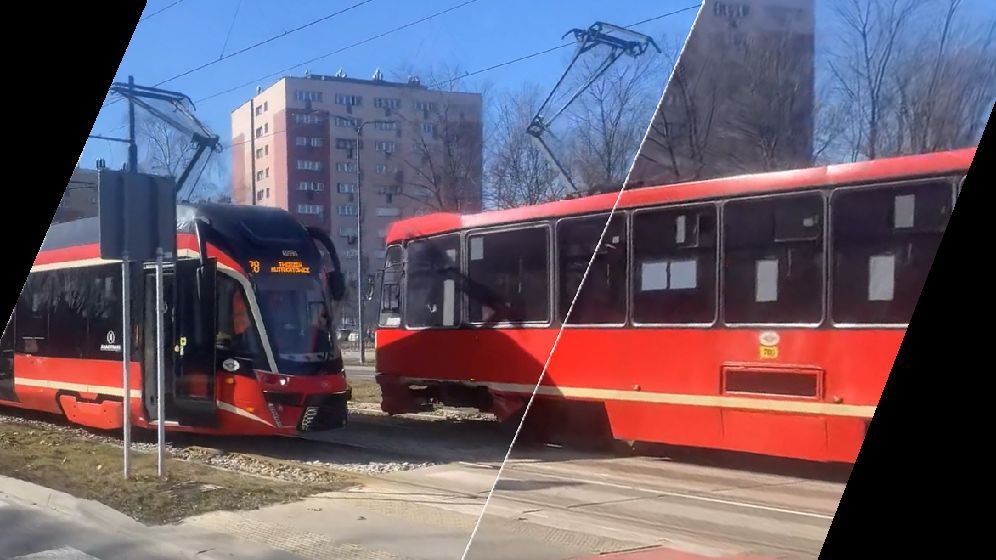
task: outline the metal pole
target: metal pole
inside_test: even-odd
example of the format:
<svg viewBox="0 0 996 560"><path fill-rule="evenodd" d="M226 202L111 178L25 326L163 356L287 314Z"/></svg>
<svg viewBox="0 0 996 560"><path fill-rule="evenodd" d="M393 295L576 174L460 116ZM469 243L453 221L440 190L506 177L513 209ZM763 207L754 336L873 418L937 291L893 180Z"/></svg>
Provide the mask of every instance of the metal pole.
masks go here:
<svg viewBox="0 0 996 560"><path fill-rule="evenodd" d="M157 364L156 371L157 392L156 405L158 469L158 477L166 477L165 462L165 384L164 375L165 371L164 360L164 303L163 270L164 264L162 248L157 248L156 253L155 278L156 294L156 357Z"/></svg>
<svg viewBox="0 0 996 560"><path fill-rule="evenodd" d="M127 252L122 255L122 345L123 420L123 474L126 479L130 478L131 412L130 368L131 356L131 326L130 307L131 303L130 286L130 267Z"/></svg>
<svg viewBox="0 0 996 560"><path fill-rule="evenodd" d="M256 178L256 155L255 148L256 144L255 121L255 104L253 95L250 100L249 104L250 118L250 147L251 169L251 176L250 181L252 193L251 194L251 205L257 205L256 194L257 187Z"/></svg>
<svg viewBox="0 0 996 560"><path fill-rule="evenodd" d="M366 122L360 122L356 128L357 191L356 195L357 205L357 281L357 316L359 351L359 359L361 364L365 364L365 339L363 306L364 300L363 288L362 243L362 226L363 218L362 195L363 190L362 185L363 173L361 163L361 153L360 144L362 137L362 130Z"/></svg>
<svg viewBox="0 0 996 560"><path fill-rule="evenodd" d="M133 76L129 76L128 81L130 93L128 101L129 113L128 112L129 124L129 136L128 159L128 171L131 173L138 173L138 151L136 137L136 132L135 111L133 99L134 93L134 80Z"/></svg>

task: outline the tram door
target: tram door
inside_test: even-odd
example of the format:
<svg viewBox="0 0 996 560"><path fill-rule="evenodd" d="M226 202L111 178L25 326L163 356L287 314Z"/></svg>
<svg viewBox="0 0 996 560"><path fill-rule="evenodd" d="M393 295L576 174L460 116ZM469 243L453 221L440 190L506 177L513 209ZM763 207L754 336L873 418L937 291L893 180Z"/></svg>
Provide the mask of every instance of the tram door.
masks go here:
<svg viewBox="0 0 996 560"><path fill-rule="evenodd" d="M164 365L166 394L164 401L166 421L188 426L214 426L217 422L215 344L215 261L209 260L203 267L197 259L183 259L164 270ZM149 419L156 419L156 371L155 277L154 270L146 269L144 277L144 354L143 358L144 404Z"/></svg>

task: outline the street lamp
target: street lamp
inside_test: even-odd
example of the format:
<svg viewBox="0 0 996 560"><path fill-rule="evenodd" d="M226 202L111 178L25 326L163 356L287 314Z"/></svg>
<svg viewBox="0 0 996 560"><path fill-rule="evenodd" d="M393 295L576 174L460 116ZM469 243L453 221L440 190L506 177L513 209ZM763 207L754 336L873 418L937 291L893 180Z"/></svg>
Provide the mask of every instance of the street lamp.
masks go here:
<svg viewBox="0 0 996 560"><path fill-rule="evenodd" d="M362 237L363 212L362 207L362 186L363 174L360 157L361 142L363 130L368 124L391 123L397 123L397 121L385 120L365 120L347 116L337 115L332 115L333 117L348 120L353 123L353 129L355 133L355 142L357 175L356 190L356 237L357 279L356 283L357 309L357 323L360 363L366 364L365 355L364 307Z"/></svg>

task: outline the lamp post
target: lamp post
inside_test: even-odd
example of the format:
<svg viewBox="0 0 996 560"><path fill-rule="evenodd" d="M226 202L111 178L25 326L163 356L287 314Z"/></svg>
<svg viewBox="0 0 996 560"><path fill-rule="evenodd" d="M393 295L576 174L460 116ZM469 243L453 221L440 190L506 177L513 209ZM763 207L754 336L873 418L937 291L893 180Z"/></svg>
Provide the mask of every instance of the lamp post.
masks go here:
<svg viewBox="0 0 996 560"><path fill-rule="evenodd" d="M363 129L369 124L394 123L398 121L382 120L365 120L347 116L332 115L336 118L346 119L352 122L355 135L356 164L357 170L356 195L356 254L357 276L356 286L357 296L357 323L360 363L365 364L364 300L363 283L364 285L362 242L362 225L363 221L362 190L363 172L360 158Z"/></svg>

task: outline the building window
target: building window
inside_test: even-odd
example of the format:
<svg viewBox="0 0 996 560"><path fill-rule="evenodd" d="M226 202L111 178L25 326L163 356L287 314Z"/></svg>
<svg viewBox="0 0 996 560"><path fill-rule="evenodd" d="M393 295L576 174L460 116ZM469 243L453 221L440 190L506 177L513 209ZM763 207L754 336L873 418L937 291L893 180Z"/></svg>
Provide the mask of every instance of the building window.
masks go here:
<svg viewBox="0 0 996 560"><path fill-rule="evenodd" d="M264 155L268 155L269 151L268 149L268 145L265 145L264 148Z"/></svg>
<svg viewBox="0 0 996 560"><path fill-rule="evenodd" d="M340 138L336 138L335 145L336 149L349 150L351 151L356 149L357 141L354 139Z"/></svg>
<svg viewBox="0 0 996 560"><path fill-rule="evenodd" d="M359 121L356 119L344 117L337 116L335 119L335 126L342 128L351 128L356 129L359 125Z"/></svg>
<svg viewBox="0 0 996 560"><path fill-rule="evenodd" d="M267 177L269 177L269 167L265 168L264 176Z"/></svg>
<svg viewBox="0 0 996 560"><path fill-rule="evenodd" d="M357 106L362 105L362 96L341 94L336 94L336 105L353 106Z"/></svg>
<svg viewBox="0 0 996 560"><path fill-rule="evenodd" d="M296 100L303 102L311 101L312 102L322 102L322 92L301 90L295 91L295 96Z"/></svg>
<svg viewBox="0 0 996 560"><path fill-rule="evenodd" d="M717 248L716 209L712 205L638 212L633 215L633 320L638 323L655 324L699 324L712 323L716 317Z"/></svg>
<svg viewBox="0 0 996 560"><path fill-rule="evenodd" d="M338 230L339 236L348 238L349 237L355 237L357 231L355 227L343 226L339 226Z"/></svg>
<svg viewBox="0 0 996 560"><path fill-rule="evenodd" d="M357 209L355 205L339 205L337 208L337 213L341 216L357 216Z"/></svg>
<svg viewBox="0 0 996 560"><path fill-rule="evenodd" d="M377 141L374 148L378 151L388 153L393 153L396 151L397 147L396 143L391 141Z"/></svg>
<svg viewBox="0 0 996 560"><path fill-rule="evenodd" d="M321 122L319 116L315 114L306 113L304 114L295 114L294 116L296 124L318 124Z"/></svg>
<svg viewBox="0 0 996 560"><path fill-rule="evenodd" d="M401 212L399 208L391 207L378 207L375 212L375 215L379 217L397 217L401 215Z"/></svg>
<svg viewBox="0 0 996 560"><path fill-rule="evenodd" d="M356 165L352 162L336 162L336 171L342 173L356 173Z"/></svg>
<svg viewBox="0 0 996 560"><path fill-rule="evenodd" d="M317 161L307 160L297 160L297 169L301 170L316 171L320 171L322 167L321 162Z"/></svg>
<svg viewBox="0 0 996 560"><path fill-rule="evenodd" d="M299 204L297 207L298 213L302 214L311 215L318 215L322 214L322 206L313 204Z"/></svg>
<svg viewBox="0 0 996 560"><path fill-rule="evenodd" d="M626 222L624 214L616 214L608 227L602 244L597 246L606 222L603 216L570 220L561 223L557 228L557 238L559 265L559 318L574 324L623 324L626 319L627 259ZM597 254L577 299L570 317L566 317L590 262L593 253Z"/></svg>
<svg viewBox="0 0 996 560"><path fill-rule="evenodd" d="M308 139L309 138L300 136L295 138L295 142L296 146L307 146L308 144Z"/></svg>
<svg viewBox="0 0 996 560"><path fill-rule="evenodd" d="M263 198L263 192L264 191L260 190L256 192L256 197L257 201L262 200Z"/></svg>
<svg viewBox="0 0 996 560"><path fill-rule="evenodd" d="M263 105L263 109L264 111L268 111L268 102L264 101Z"/></svg>
<svg viewBox="0 0 996 560"><path fill-rule="evenodd" d="M395 109L399 109L401 106L401 100L396 98L375 98L374 101L375 108Z"/></svg>
<svg viewBox="0 0 996 560"><path fill-rule="evenodd" d="M263 107L260 105L259 105L255 107L255 113L257 116L261 115L263 111Z"/></svg>
<svg viewBox="0 0 996 560"><path fill-rule="evenodd" d="M320 147L324 146L324 139L320 137L312 137L309 141L311 147Z"/></svg>
<svg viewBox="0 0 996 560"><path fill-rule="evenodd" d="M432 135L435 129L433 123L423 122L421 125L421 129L424 134Z"/></svg>
<svg viewBox="0 0 996 560"><path fill-rule="evenodd" d="M255 157L258 159L262 158L264 154L264 152L262 148L258 148L255 153Z"/></svg>
<svg viewBox="0 0 996 560"><path fill-rule="evenodd" d="M375 169L376 174L384 175L388 174L388 166L385 164L376 164Z"/></svg>
<svg viewBox="0 0 996 560"><path fill-rule="evenodd" d="M431 111L435 110L436 106L435 102L427 102L421 101L415 103L415 109L419 111Z"/></svg>
<svg viewBox="0 0 996 560"><path fill-rule="evenodd" d="M324 190L324 183L320 182L305 181L301 181L298 185L298 191L309 191L320 192Z"/></svg>
<svg viewBox="0 0 996 560"><path fill-rule="evenodd" d="M263 128L261 127L257 127L255 131L255 134L256 138L259 138L263 136Z"/></svg>
<svg viewBox="0 0 996 560"><path fill-rule="evenodd" d="M393 121L375 121L374 124L375 129L383 131L393 131L398 129L398 123Z"/></svg>
<svg viewBox="0 0 996 560"><path fill-rule="evenodd" d="M382 186L377 189L377 193L381 195L386 195L401 194L403 188L399 185L393 185L391 186Z"/></svg>
<svg viewBox="0 0 996 560"><path fill-rule="evenodd" d="M723 292L724 318L727 323L771 323L792 324L821 322L823 306L824 246L823 226L824 202L821 193L806 193L727 202L724 207L724 233Z"/></svg>
<svg viewBox="0 0 996 560"><path fill-rule="evenodd" d="M833 319L836 323L855 324L908 324L911 318L952 211L952 192L950 183L938 182L836 191L831 199L832 271L832 286Z"/></svg>
<svg viewBox="0 0 996 560"><path fill-rule="evenodd" d="M337 192L345 194L351 194L357 192L357 185L354 183L337 183Z"/></svg>
<svg viewBox="0 0 996 560"><path fill-rule="evenodd" d="M258 170L260 171L257 171L256 176L257 181L261 180L264 178L264 174L262 170Z"/></svg>
<svg viewBox="0 0 996 560"><path fill-rule="evenodd" d="M264 123L263 128L263 132L266 134L268 134L269 130L268 123Z"/></svg>

